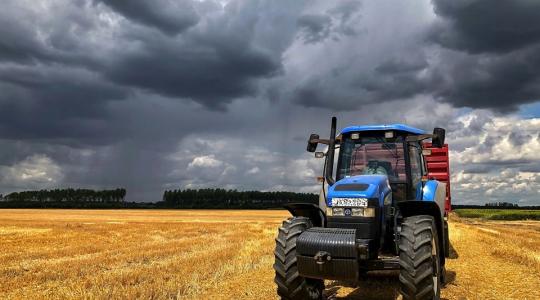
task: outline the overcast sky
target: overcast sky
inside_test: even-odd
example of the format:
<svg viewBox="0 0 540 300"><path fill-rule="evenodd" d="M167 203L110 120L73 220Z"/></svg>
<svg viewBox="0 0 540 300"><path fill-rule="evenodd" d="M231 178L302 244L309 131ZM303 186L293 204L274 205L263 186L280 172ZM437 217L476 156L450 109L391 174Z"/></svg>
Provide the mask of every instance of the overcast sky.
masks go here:
<svg viewBox="0 0 540 300"><path fill-rule="evenodd" d="M338 116L338 125L402 122L431 131L434 126L446 127L451 153L453 203L461 204L500 201L540 205L540 0L467 0L287 1L265 0L228 1L154 0L60 0L56 1L4 0L0 12L0 193L31 189L66 187L111 188L126 187L129 201L158 201L164 189L210 187L317 192L316 176L322 172L322 162L305 151L305 142L312 131L328 136L331 115Z"/></svg>

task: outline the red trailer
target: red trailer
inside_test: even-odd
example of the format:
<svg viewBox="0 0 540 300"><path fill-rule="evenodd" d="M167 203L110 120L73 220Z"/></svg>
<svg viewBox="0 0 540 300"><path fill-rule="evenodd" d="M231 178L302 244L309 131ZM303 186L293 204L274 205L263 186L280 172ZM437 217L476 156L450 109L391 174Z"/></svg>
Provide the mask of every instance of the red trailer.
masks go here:
<svg viewBox="0 0 540 300"><path fill-rule="evenodd" d="M450 178L450 174L449 153L448 144L444 144L444 147L441 148L433 147L431 143L424 143L422 148L431 150L431 155L425 156L427 163L428 177L446 183L446 192L445 211L447 215L451 210L451 197Z"/></svg>

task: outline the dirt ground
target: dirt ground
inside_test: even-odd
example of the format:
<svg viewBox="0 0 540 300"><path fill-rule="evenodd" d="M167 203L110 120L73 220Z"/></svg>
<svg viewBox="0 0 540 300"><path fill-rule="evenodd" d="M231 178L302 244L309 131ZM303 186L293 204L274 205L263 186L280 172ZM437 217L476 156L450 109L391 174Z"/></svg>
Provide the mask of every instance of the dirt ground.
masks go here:
<svg viewBox="0 0 540 300"><path fill-rule="evenodd" d="M135 298L150 299L276 299L273 280L273 258L274 238L280 223L288 214L284 211L168 210L0 210L0 299L53 299L102 299ZM453 216L450 223L450 236L452 247L452 257L446 261L449 282L442 292L443 299L540 299L540 222L530 221L499 222L457 218ZM353 288L338 282L326 282L326 296L330 299L398 299L396 272L372 273L369 280L360 282Z"/></svg>

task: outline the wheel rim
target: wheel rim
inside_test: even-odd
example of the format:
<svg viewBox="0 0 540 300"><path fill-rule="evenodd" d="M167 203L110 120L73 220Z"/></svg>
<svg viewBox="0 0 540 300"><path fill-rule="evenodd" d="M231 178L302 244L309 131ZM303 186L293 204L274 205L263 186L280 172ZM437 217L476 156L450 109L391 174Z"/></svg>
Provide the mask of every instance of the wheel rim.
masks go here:
<svg viewBox="0 0 540 300"><path fill-rule="evenodd" d="M432 278L433 280L433 285L434 295L437 295L437 293L439 282L439 265L438 261L439 261L436 242L434 238L432 238L432 256L433 270L434 270Z"/></svg>

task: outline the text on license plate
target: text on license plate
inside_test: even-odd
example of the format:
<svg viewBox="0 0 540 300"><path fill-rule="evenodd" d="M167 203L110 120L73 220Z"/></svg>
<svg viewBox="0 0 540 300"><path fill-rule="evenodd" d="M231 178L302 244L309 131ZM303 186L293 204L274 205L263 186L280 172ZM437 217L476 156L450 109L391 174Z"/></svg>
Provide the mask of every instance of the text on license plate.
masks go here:
<svg viewBox="0 0 540 300"><path fill-rule="evenodd" d="M332 206L356 207L367 207L368 201L368 199L364 198L332 198Z"/></svg>

